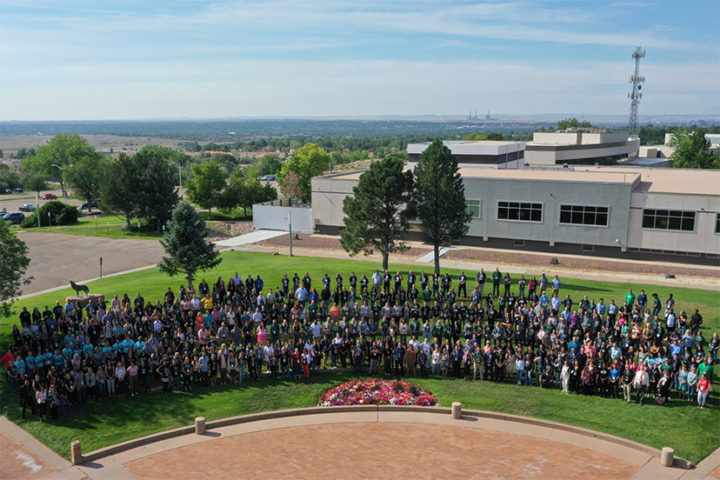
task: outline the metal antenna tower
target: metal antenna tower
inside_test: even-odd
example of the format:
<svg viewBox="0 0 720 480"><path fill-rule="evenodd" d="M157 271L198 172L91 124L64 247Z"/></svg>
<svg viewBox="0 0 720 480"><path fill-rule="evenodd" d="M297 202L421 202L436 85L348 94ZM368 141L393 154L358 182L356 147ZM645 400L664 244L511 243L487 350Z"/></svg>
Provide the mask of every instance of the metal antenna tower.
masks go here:
<svg viewBox="0 0 720 480"><path fill-rule="evenodd" d="M641 47L637 47L632 53L632 57L635 61L635 67L634 74L630 76L629 81L632 85L632 92L627 95L631 100L631 107L629 119L629 123L630 135L634 137L637 126L637 120L638 106L642 97L641 88L642 90L642 84L645 80L644 76L639 75L639 67L641 58L645 57L646 52Z"/></svg>

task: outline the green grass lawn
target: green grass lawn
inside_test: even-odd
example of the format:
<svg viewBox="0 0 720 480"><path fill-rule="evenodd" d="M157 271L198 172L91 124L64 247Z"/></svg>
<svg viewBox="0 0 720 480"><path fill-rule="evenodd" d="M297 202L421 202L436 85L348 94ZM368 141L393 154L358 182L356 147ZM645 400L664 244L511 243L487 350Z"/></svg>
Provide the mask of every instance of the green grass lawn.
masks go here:
<svg viewBox="0 0 720 480"><path fill-rule="evenodd" d="M0 382L0 411L59 453L67 457L70 440L81 439L85 448L91 450L143 435L188 424L199 414L211 419L261 411L314 405L319 394L352 376L338 373L316 377L305 383L262 381L248 385L199 390L191 393L154 394L90 405L55 424L45 424L35 421L19 422L18 398L7 391L7 382ZM430 389L438 398L440 405L449 406L452 401L461 401L467 407L538 417L606 432L657 447L672 445L679 455L697 463L720 445L720 403L717 390L711 394L708 409L700 410L676 399L667 407L626 405L621 401L593 397L567 396L556 390L518 387L514 385L449 380L417 379L417 383ZM279 285L283 273L302 275L309 272L316 286L325 271L333 278L338 271L347 279L351 271L370 274L378 267L377 263L365 261L278 256L249 252L224 252L222 264L216 269L203 274L211 283L221 276L227 280L237 271L243 276L260 272L268 289ZM655 286L624 282L619 283L563 278L562 294L569 293L577 303L586 293L590 298L620 301L630 287L637 293L642 288L649 294L656 292L664 299L668 292L675 294L677 310L699 308L704 317L704 329L707 336L720 329L720 296L717 291ZM114 294L128 293L132 299L139 290L147 300L155 302L170 285L176 290L184 279L169 278L151 269L96 281L90 284L91 291L104 293L108 300ZM18 301L15 307L51 305L74 293L70 288ZM0 345L7 347L12 324L19 321L16 316L0 320ZM391 265L392 270L421 272L419 266ZM458 270L446 269L450 274L458 274ZM494 269L495 265L485 265L485 269ZM429 265L424 270L430 272L433 266Z"/></svg>
<svg viewBox="0 0 720 480"><path fill-rule="evenodd" d="M27 228L22 230L41 232L60 233L89 236L116 238L156 239L162 237L162 234L143 227L137 232L137 223L134 223L132 231L127 229L125 219L121 217L113 216L104 216L100 217L81 217L77 223L71 225Z"/></svg>
<svg viewBox="0 0 720 480"><path fill-rule="evenodd" d="M81 439L85 452L156 432L191 424L196 416L201 415L210 420L257 412L315 406L321 393L355 377L347 373L320 373L310 379L297 382L267 379L238 385L199 389L191 392L153 393L131 397L123 396L100 402L94 402L54 423L44 423L34 420L22 421L15 405L4 409L7 416L64 457L68 457L70 441ZM564 394L560 391L487 382L469 382L457 379L410 379L410 381L431 390L440 405L449 407L453 401L462 401L464 408L486 410L534 417L576 425L620 436L659 448L672 445L677 455L697 463L720 445L720 429L710 427L720 424L720 404L716 395L710 399L709 408L701 410L674 398L667 407L628 405L619 400ZM9 399L3 391L3 400Z"/></svg>

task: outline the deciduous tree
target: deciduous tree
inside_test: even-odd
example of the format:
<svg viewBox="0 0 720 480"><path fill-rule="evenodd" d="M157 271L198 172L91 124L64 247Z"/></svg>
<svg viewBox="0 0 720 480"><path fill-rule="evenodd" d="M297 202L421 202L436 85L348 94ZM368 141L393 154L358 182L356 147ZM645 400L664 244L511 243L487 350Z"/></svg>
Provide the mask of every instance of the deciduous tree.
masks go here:
<svg viewBox="0 0 720 480"><path fill-rule="evenodd" d="M352 256L362 251L368 255L371 246L382 254L383 269L388 269L389 253L404 250L408 248L399 238L408 231L410 211L408 207L412 197L413 180L411 172L403 172L404 162L400 156L390 154L379 161L372 162L368 170L361 175L357 186L353 188L353 195L345 198L343 206L345 227L340 236L340 243Z"/></svg>
<svg viewBox="0 0 720 480"><path fill-rule="evenodd" d="M191 165L193 177L186 182L186 190L189 198L197 205L209 211L214 207L221 207L223 202L221 200L223 192L226 186L227 171L214 159L208 161Z"/></svg>
<svg viewBox="0 0 720 480"><path fill-rule="evenodd" d="M85 157L94 157L98 154L87 142L85 138L78 135L60 134L55 136L45 145L39 148L34 155L27 158L22 164L23 171L27 173L37 173L49 180L60 182L63 195L67 199L66 180L66 169L78 162Z"/></svg>
<svg viewBox="0 0 720 480"><path fill-rule="evenodd" d="M301 194L300 197L305 201L309 201L311 196L311 181L312 177L319 175L328 169L331 159L329 154L324 150L312 142L303 146L294 153L291 160L285 163L282 168L279 175L279 182L287 196L285 187L287 176L290 172L294 172L298 178L298 183Z"/></svg>
<svg viewBox="0 0 720 480"><path fill-rule="evenodd" d="M676 168L689 168L712 169L720 168L720 154L710 151L711 142L705 138L704 134L701 130L695 129L682 129L673 134L669 144L674 150L670 157L672 161L672 166Z"/></svg>
<svg viewBox="0 0 720 480"><path fill-rule="evenodd" d="M98 199L100 195L100 191L106 167L108 163L105 157L98 155L86 155L78 159L71 167L67 168L66 179L76 195L84 199L87 203L90 211L92 209L91 205L93 201Z"/></svg>

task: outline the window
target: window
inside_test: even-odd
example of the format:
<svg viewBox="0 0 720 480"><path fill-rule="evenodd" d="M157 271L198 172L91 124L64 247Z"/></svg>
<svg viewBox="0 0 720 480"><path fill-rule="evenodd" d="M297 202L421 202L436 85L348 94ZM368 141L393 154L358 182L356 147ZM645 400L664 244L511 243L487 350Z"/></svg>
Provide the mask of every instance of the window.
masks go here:
<svg viewBox="0 0 720 480"><path fill-rule="evenodd" d="M514 202L502 201L498 201L498 219L506 220L536 222L542 222L542 203L536 203Z"/></svg>
<svg viewBox="0 0 720 480"><path fill-rule="evenodd" d="M471 218L477 219L481 219L481 200L466 200L466 207L467 211L471 216Z"/></svg>
<svg viewBox="0 0 720 480"><path fill-rule="evenodd" d="M694 231L695 221L695 212L687 211L649 209L644 209L642 227L650 229L686 231Z"/></svg>
<svg viewBox="0 0 720 480"><path fill-rule="evenodd" d="M716 221L715 232L716 234L720 234L720 213L717 213L716 216Z"/></svg>
<svg viewBox="0 0 720 480"><path fill-rule="evenodd" d="M514 239L513 242L513 246L520 247L525 246L525 240L523 239Z"/></svg>
<svg viewBox="0 0 720 480"><path fill-rule="evenodd" d="M560 224L582 225L597 226L608 226L608 207L585 206L575 205L561 205L560 216Z"/></svg>

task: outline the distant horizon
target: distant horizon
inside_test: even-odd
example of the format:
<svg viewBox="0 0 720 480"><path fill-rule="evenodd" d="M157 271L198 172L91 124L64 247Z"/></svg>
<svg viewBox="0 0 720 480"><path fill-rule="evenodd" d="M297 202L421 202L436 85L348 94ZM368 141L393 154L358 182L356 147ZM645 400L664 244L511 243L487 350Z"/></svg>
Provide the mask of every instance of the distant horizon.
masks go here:
<svg viewBox="0 0 720 480"><path fill-rule="evenodd" d="M604 121L608 123L618 123L627 122L628 115L618 114L547 113L535 114L520 114L490 113L490 119L485 118L486 113L477 112L477 118L468 118L468 115L456 114L423 114L411 115L391 114L347 115L325 115L283 116L279 115L237 116L194 116L115 118L103 118L91 119L87 118L67 119L34 119L20 120L14 119L0 120L0 123L61 123L84 122L88 123L119 122L193 122L216 121L271 120L281 121L292 120L326 121L341 120L345 121L400 120L412 121L417 120L462 122L469 121L480 123L490 123L507 120L530 122L551 122L568 118L576 118L580 120L589 120ZM663 119L682 118L703 121L720 122L720 114L705 114L699 113L677 114L666 113L654 115L639 115L638 124L650 123L654 120Z"/></svg>

